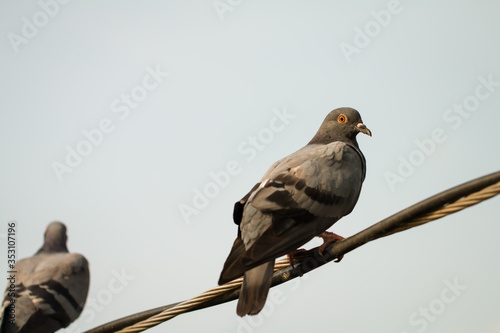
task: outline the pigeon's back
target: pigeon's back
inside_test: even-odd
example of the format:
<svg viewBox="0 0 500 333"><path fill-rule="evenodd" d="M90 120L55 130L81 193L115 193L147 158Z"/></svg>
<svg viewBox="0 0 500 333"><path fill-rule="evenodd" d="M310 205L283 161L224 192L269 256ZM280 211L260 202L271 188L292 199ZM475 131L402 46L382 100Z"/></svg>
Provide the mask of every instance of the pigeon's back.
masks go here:
<svg viewBox="0 0 500 333"><path fill-rule="evenodd" d="M13 295L8 285L5 293L1 311L1 332L34 333L45 333L54 332L61 328L66 327L80 315L84 307L88 292L90 277L88 263L84 256L76 253L60 252L42 252L31 257L23 259L16 263L15 270L15 291ZM14 316L9 316L14 308ZM11 308L12 303L15 307Z"/></svg>

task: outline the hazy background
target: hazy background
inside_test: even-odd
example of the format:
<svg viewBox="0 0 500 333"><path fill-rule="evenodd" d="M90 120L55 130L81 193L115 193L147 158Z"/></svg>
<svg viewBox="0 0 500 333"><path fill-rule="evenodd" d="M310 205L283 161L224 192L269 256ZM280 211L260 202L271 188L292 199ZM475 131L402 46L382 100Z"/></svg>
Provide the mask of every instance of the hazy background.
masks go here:
<svg viewBox="0 0 500 333"><path fill-rule="evenodd" d="M68 226L70 250L84 254L91 264L91 286L85 312L66 332L80 332L126 315L190 298L214 286L237 231L232 219L233 203L243 197L274 161L306 145L330 110L344 105L358 109L374 137L359 136L358 141L367 161L367 176L355 211L330 229L346 237L436 192L500 169L499 143L500 103L500 4L496 1L317 1L313 2L293 1L72 1L64 5L50 0L17 2L11 0L0 3L1 56L0 65L0 165L1 270L7 271L5 258L7 221L17 221L18 258L30 256L41 246L45 225L56 219ZM240 320L235 313L235 302L180 316L149 331L154 332L331 332L500 332L499 197L425 226L373 242L345 256L340 264L331 264L271 291L277 300L260 316ZM208 188L212 197L187 219L180 212L180 207L193 206L194 194ZM229 165L237 165L237 171L216 188L211 177ZM69 149L86 153L78 164L73 156L73 168L66 163ZM88 143L84 132L93 133L96 145ZM276 112L289 114L285 122L276 120ZM68 167L58 176L53 165ZM94 130L100 126L109 132L99 136ZM258 149L252 148L251 137L256 137ZM429 144L434 132L440 142ZM388 175L402 177L391 184ZM318 238L306 247L320 245Z"/></svg>

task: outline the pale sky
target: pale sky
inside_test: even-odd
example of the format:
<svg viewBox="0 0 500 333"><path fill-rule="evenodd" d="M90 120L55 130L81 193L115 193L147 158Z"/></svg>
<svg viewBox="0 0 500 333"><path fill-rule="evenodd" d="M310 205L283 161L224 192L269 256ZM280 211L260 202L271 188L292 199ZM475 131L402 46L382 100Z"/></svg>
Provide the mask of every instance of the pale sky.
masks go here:
<svg viewBox="0 0 500 333"><path fill-rule="evenodd" d="M91 288L84 313L65 332L81 332L126 315L187 299L215 286L237 231L232 221L232 205L251 189L273 162L306 145L330 110L343 106L357 108L374 137L358 136L358 141L367 161L367 173L361 196L353 212L329 230L347 237L410 205L453 186L499 170L500 76L499 1L314 1L106 1L39 1L5 1L0 4L1 56L0 67L0 177L0 218L1 254L5 253L7 222L17 221L18 258L30 256L41 247L45 226L56 219L68 225L69 250L84 254L91 264ZM413 333L418 332L500 332L499 197L443 219L366 245L345 256L340 264L331 263L295 281L271 289L273 298L261 316L241 319L235 314L236 302L182 315L147 332L359 332ZM317 238L305 247L317 246L322 242ZM6 272L6 258L0 266Z"/></svg>

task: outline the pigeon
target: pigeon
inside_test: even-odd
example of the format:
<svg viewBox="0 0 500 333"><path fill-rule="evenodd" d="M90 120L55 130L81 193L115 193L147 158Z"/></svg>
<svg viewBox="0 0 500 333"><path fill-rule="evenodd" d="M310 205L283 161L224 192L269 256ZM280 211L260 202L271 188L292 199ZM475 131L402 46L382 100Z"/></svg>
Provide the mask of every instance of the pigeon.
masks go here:
<svg viewBox="0 0 500 333"><path fill-rule="evenodd" d="M12 280L8 282L0 314L0 332L5 333L15 332L20 333L45 333L54 332L67 326L79 316L85 304L88 292L90 279L88 263L84 256L76 253L69 253L66 245L67 237L65 224L58 222L53 222L48 225L45 233L43 245L34 256L20 260L16 263L12 273L7 272ZM15 283L15 288L11 288L11 282Z"/></svg>
<svg viewBox="0 0 500 333"><path fill-rule="evenodd" d="M295 250L318 235L324 239L324 243L319 249L321 254L327 244L344 238L326 230L341 218L352 211L359 197L366 170L366 162L355 138L359 132L372 136L371 131L363 124L360 114L355 109L344 107L333 110L328 114L315 135L307 145L294 153L274 163L250 192L234 205L233 220L239 226L237 237L223 267L218 283L221 285L244 275L236 311L239 316L258 314L264 306L270 287L273 274L274 261L278 257L288 254L292 257Z"/></svg>

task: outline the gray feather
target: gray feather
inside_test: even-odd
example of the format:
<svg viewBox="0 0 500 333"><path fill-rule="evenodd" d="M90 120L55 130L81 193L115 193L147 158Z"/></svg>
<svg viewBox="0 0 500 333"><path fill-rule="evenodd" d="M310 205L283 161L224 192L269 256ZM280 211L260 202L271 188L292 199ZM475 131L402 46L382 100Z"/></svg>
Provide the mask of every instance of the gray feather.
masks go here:
<svg viewBox="0 0 500 333"><path fill-rule="evenodd" d="M18 332L43 333L54 332L61 328L66 327L81 314L87 297L90 279L88 262L82 255L75 253L68 253L66 246L66 228L60 222L53 222L47 229L44 245L34 256L20 260L15 264L16 278L15 296L9 295L9 284L6 290L0 314L2 332ZM8 316L9 306L11 299L15 299L15 324L11 324Z"/></svg>
<svg viewBox="0 0 500 333"><path fill-rule="evenodd" d="M253 315L258 314L264 306L270 287L273 274L274 260L251 269L244 273L244 280L241 289L237 307L237 314L241 316L248 314Z"/></svg>

